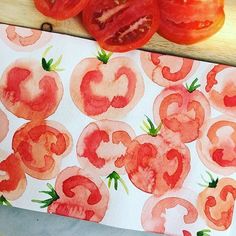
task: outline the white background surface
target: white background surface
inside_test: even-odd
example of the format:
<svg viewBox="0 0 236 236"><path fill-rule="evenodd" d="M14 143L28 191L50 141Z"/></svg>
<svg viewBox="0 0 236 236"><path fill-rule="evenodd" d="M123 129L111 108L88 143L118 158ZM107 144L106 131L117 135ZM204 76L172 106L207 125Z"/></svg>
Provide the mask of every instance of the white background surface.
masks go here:
<svg viewBox="0 0 236 236"><path fill-rule="evenodd" d="M53 45L52 51L49 56L57 58L63 53L62 67L66 70L60 73L61 79L63 83L65 93L57 111L47 120L54 120L59 122L65 126L72 135L75 144L79 136L85 126L93 120L84 115L76 108L71 99L69 92L69 86L70 76L74 68L82 59L96 56L97 46L94 42L67 36L55 35L52 40L42 49L38 49L32 53L26 52L21 52L17 53L4 45L6 44L0 41L1 56L5 59L1 61L0 70L1 75L5 68L16 59L23 58L33 58L40 61L42 53L48 46ZM88 236L93 235L97 236L104 235L144 235L143 233L139 233L119 230L111 230L107 227L94 225L62 217L49 216L45 215L42 218L40 214L10 209L0 208L0 231L4 236L53 235L81 235ZM118 227L130 229L142 230L140 219L142 208L146 201L151 195L140 191L135 188L129 180L127 176L122 176L127 184L130 192L129 197L121 187L119 191L110 190L110 198L109 209L101 223ZM139 127L146 114L153 119L152 110L152 106L156 97L162 89L151 81L144 73L141 67L139 58L140 52L136 51L125 54L121 56L127 56L135 60L144 78L145 86L145 95L131 113L122 119L133 127L137 136L144 132ZM42 199L44 196L37 191L45 189L47 182L54 184L55 180L45 181L37 180L27 176L28 184L27 188L22 197L12 203L15 206L36 211L40 211L39 205L31 202L31 199ZM191 189L196 195L203 190L198 184L200 180L200 175L205 173L206 168L200 161L196 152L195 141L188 145L191 152L191 165L196 171L192 170L189 174L185 181L184 186ZM7 137L1 144L0 148L10 153L12 136L19 127L28 121L21 119L17 119L14 115L10 113L0 103L0 108L6 113L10 121L10 131ZM70 166L75 165L79 166L76 156L75 145L74 146L72 152L63 159L61 169ZM204 76L209 63L202 63L194 76L188 82L188 83L197 77L201 80ZM175 214L172 214L172 218L169 223L175 229L181 226L175 222L182 220L179 216L177 219ZM223 232L213 232L212 236L222 235L227 236L236 236L229 231ZM213 110L213 117L218 116L220 113ZM189 230L194 226L188 225L185 229ZM120 54L115 54L114 57L122 55Z"/></svg>

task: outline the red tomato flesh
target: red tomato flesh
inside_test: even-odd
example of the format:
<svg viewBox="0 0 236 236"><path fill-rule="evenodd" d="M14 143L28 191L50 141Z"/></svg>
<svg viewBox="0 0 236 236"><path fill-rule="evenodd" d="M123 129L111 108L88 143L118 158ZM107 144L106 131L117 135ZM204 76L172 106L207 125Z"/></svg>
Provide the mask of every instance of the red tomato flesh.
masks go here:
<svg viewBox="0 0 236 236"><path fill-rule="evenodd" d="M165 38L176 43L183 44L192 44L207 38L214 34L223 26L225 18L224 9L224 0L163 0L159 0L160 8L160 25L158 33Z"/></svg>
<svg viewBox="0 0 236 236"><path fill-rule="evenodd" d="M79 14L84 8L87 4L88 0L53 0L55 1L49 0L34 0L35 5L36 7L40 12L46 16L48 16L58 20L64 20L75 16Z"/></svg>
<svg viewBox="0 0 236 236"><path fill-rule="evenodd" d="M98 42L102 48L110 51L123 52L138 48L142 46L149 41L149 40L158 28L159 22L159 8L156 0L116 0L118 1L110 0L91 0L83 12L83 22L86 28L89 32Z"/></svg>

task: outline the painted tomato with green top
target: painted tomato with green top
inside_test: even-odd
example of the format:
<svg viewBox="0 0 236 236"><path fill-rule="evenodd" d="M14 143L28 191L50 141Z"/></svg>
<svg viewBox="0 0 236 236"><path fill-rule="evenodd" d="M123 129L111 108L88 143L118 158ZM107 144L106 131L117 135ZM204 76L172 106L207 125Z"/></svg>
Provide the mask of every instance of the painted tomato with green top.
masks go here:
<svg viewBox="0 0 236 236"><path fill-rule="evenodd" d="M214 179L212 175L208 172L209 177L210 175L210 181L203 180L207 185L201 185L205 187L203 191L199 194L198 199L198 205L199 213L205 221L208 227L220 231L225 231L230 227L232 222L235 203L236 197L236 183L235 179L231 178L223 178L219 179L219 178Z"/></svg>
<svg viewBox="0 0 236 236"><path fill-rule="evenodd" d="M163 0L159 0L160 16L160 25L158 31L159 34L165 38L173 42L180 44L192 44L203 40L211 36L220 30L224 24L225 19L224 8L224 0Z"/></svg>
<svg viewBox="0 0 236 236"><path fill-rule="evenodd" d="M41 63L34 59L18 59L8 66L3 73L0 80L0 99L3 104L6 108L8 110L16 116L22 118L29 120L42 120L53 114L56 110L62 98L63 94L63 87L58 74L56 71L60 60L59 60L53 64L53 60L51 58L48 62L43 56Z"/></svg>
<svg viewBox="0 0 236 236"><path fill-rule="evenodd" d="M148 123L144 123L145 127L148 127L146 131L149 134L144 134L137 137L130 143L127 150L125 160L125 167L129 178L136 187L142 191L159 196L171 190L181 188L190 170L190 153L188 148L182 143L175 138L175 136L165 136L164 132L159 133L160 129L160 126L156 128L148 117Z"/></svg>
<svg viewBox="0 0 236 236"><path fill-rule="evenodd" d="M70 92L74 103L83 114L96 119L117 119L125 116L135 107L144 94L144 83L140 72L134 62L129 57L115 57L110 59L111 54L101 50L97 58L84 58L74 69L71 77L70 88Z"/></svg>
<svg viewBox="0 0 236 236"><path fill-rule="evenodd" d="M179 135L182 142L187 143L194 141L202 135L202 127L207 119L210 117L210 105L207 99L201 91L196 89L201 85L197 85L197 79L195 79L191 85L186 88L182 85L174 86L169 87L163 90L157 97L154 103L154 116L156 124L162 123L164 127L172 132L177 135Z"/></svg>
<svg viewBox="0 0 236 236"><path fill-rule="evenodd" d="M47 209L48 213L71 217L83 220L95 222L100 222L104 217L108 208L109 198L109 192L106 186L99 176L93 173L84 170L75 166L71 166L73 167L68 167L62 171L60 173L57 177L55 185L55 190L49 183L48 186L50 190L44 193L49 194L51 198L47 201L33 200L33 202L44 204L40 207L48 207Z"/></svg>

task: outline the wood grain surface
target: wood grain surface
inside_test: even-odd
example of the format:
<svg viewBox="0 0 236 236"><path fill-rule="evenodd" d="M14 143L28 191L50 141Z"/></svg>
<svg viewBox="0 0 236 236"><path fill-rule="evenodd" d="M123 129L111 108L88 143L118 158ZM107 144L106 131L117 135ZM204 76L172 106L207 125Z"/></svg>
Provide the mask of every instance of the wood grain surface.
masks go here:
<svg viewBox="0 0 236 236"><path fill-rule="evenodd" d="M170 42L155 34L148 44L143 47L144 50L148 50L175 55L198 59L205 61L208 61L236 66L236 0L225 0L226 21L224 27L215 35L209 39L199 43L189 46L178 45ZM88 38L91 38L82 25L81 21L78 17L64 21L57 21L46 17L42 15L35 9L33 0L0 0L0 22L10 24L40 29L43 22L50 22L53 26L53 31L55 32Z"/></svg>

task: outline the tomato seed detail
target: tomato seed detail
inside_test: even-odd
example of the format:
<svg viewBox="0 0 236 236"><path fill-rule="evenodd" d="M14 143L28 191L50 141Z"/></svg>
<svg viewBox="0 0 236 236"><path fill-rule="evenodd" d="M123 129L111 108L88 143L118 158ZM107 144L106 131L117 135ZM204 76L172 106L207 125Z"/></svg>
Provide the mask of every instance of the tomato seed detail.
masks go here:
<svg viewBox="0 0 236 236"><path fill-rule="evenodd" d="M106 25L113 22L114 20L115 19L124 12L127 8L127 4L122 4L124 5L118 5L115 7L111 9L108 8L100 11L101 12L95 12L93 15L92 20L93 18L92 23L98 25L99 29L101 30L105 29Z"/></svg>
<svg viewBox="0 0 236 236"><path fill-rule="evenodd" d="M133 41L135 41L140 38L148 32L152 23L152 17L150 16L144 16L146 17L141 17L135 21L130 24L132 25L128 25L123 27L111 37L106 40L106 43L110 45L121 45L128 44Z"/></svg>

